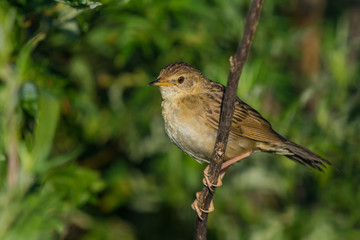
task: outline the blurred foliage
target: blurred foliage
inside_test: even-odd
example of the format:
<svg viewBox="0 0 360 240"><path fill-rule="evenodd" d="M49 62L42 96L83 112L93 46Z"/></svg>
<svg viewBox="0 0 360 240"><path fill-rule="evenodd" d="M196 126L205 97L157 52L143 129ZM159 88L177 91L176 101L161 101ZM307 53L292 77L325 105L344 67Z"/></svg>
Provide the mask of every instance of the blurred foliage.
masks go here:
<svg viewBox="0 0 360 240"><path fill-rule="evenodd" d="M160 95L157 89L146 87L168 63L185 60L200 69L210 78L225 84L229 67L228 59L235 51L241 36L250 1L210 0L190 1L130 0L104 0L100 1L70 0L45 1L5 0L0 3L0 239L191 239L193 230L194 212L189 206L202 186L202 171L204 167L173 146L165 135L160 110ZM209 239L357 239L360 235L359 147L360 115L359 61L360 51L360 2L350 1L340 4L335 1L282 1L265 1L254 44L243 73L238 92L240 97L261 112L281 134L313 150L333 162L339 170L329 169L322 173L307 169L283 157L266 154L255 154L229 170L215 197L216 210L209 218Z"/></svg>

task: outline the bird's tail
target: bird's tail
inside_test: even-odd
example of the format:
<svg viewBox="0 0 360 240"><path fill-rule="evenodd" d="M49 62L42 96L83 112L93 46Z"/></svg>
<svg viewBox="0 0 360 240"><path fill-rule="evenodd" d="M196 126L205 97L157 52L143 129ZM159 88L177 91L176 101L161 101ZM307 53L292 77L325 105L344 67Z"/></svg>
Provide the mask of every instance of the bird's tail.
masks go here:
<svg viewBox="0 0 360 240"><path fill-rule="evenodd" d="M308 167L312 167L316 169L322 171L324 167L325 169L327 165L332 166L332 164L328 161L322 158L316 154L309 150L291 141L287 140L286 139L283 143L285 148L291 153L287 154L282 154L289 158L298 162Z"/></svg>

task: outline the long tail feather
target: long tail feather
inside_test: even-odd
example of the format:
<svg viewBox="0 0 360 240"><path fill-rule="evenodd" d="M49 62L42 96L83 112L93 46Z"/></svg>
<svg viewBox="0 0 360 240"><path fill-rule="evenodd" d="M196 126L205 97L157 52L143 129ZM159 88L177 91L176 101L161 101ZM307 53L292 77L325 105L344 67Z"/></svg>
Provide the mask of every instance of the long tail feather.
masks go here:
<svg viewBox="0 0 360 240"><path fill-rule="evenodd" d="M287 140L284 141L285 147L294 155L290 155L286 154L285 156L302 164L308 167L312 167L318 170L323 171L323 168L326 168L326 165L332 166L332 164L328 161L322 158L316 154L305 148L291 141Z"/></svg>

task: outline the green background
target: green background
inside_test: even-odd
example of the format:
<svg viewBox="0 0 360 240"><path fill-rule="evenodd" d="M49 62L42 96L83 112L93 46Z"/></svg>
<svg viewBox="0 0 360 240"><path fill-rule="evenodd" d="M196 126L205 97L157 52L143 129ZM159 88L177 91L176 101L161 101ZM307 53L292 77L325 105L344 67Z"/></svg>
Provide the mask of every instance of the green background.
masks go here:
<svg viewBox="0 0 360 240"><path fill-rule="evenodd" d="M158 89L146 85L155 79L162 68L175 61L186 61L199 69L210 79L226 84L229 66L228 58L235 53L243 31L244 23L250 1L210 0L191 1L187 0L104 0L100 2L88 1L2 0L0 7L0 239L125 239L192 239L195 214L190 206L197 191L202 190L202 171L205 167L186 155L173 145L165 134L160 109L161 98ZM228 171L214 198L215 212L210 214L208 225L208 239L267 239L354 240L360 237L360 163L360 81L359 57L360 53L360 1L267 0L264 4L254 42L240 81L238 95L271 122L275 130L286 137L309 148L333 163L340 171L330 168L323 172L308 169L282 156L257 153L235 165Z"/></svg>

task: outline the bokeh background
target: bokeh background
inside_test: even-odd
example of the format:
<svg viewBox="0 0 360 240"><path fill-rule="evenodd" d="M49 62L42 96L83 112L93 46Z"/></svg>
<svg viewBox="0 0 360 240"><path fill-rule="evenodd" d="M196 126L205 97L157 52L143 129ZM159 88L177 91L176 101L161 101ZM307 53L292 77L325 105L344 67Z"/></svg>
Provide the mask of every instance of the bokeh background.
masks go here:
<svg viewBox="0 0 360 240"><path fill-rule="evenodd" d="M241 37L250 1L240 0L168 0L107 0L97 1L75 0L1 0L0 8L0 239L112 239L192 239L195 214L190 207L196 192L202 189L202 171L205 167L184 154L172 144L165 134L160 109L161 98L158 89L147 86L158 74L163 67L175 61L186 61L204 72L207 77L225 84L229 67L228 58L235 52ZM360 238L360 149L360 62L360 2L315 0L273 1L267 0L264 5L254 42L239 85L238 95L271 122L275 130L290 139L311 149L333 163L339 170L328 168L324 173L309 169L281 156L258 153L232 167L224 178L224 185L217 190L214 200L216 211L210 215L208 226L208 239L263 239L354 240Z"/></svg>

